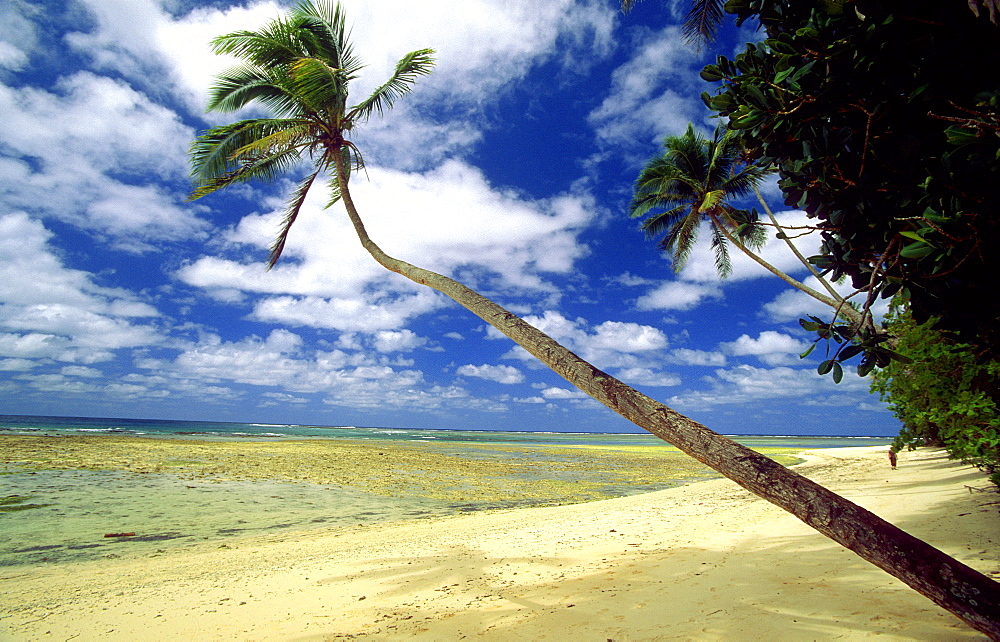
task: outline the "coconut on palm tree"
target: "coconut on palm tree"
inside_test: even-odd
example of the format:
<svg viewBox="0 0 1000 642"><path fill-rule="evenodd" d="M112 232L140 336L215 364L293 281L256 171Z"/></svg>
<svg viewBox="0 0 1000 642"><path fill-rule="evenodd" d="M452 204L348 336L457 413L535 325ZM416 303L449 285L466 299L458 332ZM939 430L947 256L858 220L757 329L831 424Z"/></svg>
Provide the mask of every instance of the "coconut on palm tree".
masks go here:
<svg viewBox="0 0 1000 642"><path fill-rule="evenodd" d="M856 505L762 455L740 445L679 414L594 367L523 320L455 280L388 256L369 238L349 190L352 171L363 164L357 146L349 139L355 124L387 108L408 92L418 77L431 71L431 50L419 50L402 57L391 77L362 102L348 108L348 87L362 66L352 52L341 7L328 0L299 3L289 14L258 31L240 31L213 40L214 50L240 57L245 63L220 75L208 103L210 111L233 112L255 102L275 112L274 117L248 119L210 129L196 140L191 153L196 198L241 181L272 179L303 161L311 163L312 170L291 195L283 225L272 249L270 264L278 259L289 228L293 225L309 190L319 177L329 178L330 205L341 202L364 248L384 267L445 294L515 341L568 381L634 423L669 442L753 492L796 515L806 523L893 574L978 628L1000 634L1000 622L989 614L1000 612L1000 592L990 579Z"/></svg>

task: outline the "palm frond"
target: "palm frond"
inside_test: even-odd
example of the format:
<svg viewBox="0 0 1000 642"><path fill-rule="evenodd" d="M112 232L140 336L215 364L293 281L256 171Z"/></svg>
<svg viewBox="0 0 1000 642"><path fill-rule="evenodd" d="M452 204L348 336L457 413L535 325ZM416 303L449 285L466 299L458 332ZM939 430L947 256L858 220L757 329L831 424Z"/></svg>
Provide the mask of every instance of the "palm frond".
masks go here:
<svg viewBox="0 0 1000 642"><path fill-rule="evenodd" d="M634 6L639 0L621 0L621 9L623 13L627 13L632 10Z"/></svg>
<svg viewBox="0 0 1000 642"><path fill-rule="evenodd" d="M293 20L298 26L308 44L309 56L319 58L327 62L331 67L341 70L345 76L352 77L364 66L353 53L353 47L350 42L350 32L346 27L346 15L339 3L331 0L301 1L292 11Z"/></svg>
<svg viewBox="0 0 1000 642"><path fill-rule="evenodd" d="M241 58L255 65L268 68L276 66L286 65L296 58L304 54L297 27L294 23L284 18L276 18L258 31L243 30L219 36L211 41L212 53L230 55Z"/></svg>
<svg viewBox="0 0 1000 642"><path fill-rule="evenodd" d="M759 222L759 214L756 208L749 210L735 208L727 205L722 208L722 216L719 221L727 225L733 232L738 243L750 249L760 249L767 242L767 231Z"/></svg>
<svg viewBox="0 0 1000 642"><path fill-rule="evenodd" d="M651 216L642 223L640 227L646 234L650 238L654 238L664 235L669 235L672 229L677 226L689 209L689 205L683 204ZM669 248L673 242L666 243L661 241L660 248L665 249Z"/></svg>
<svg viewBox="0 0 1000 642"><path fill-rule="evenodd" d="M298 140L302 132L286 131L288 121L281 119L256 119L213 128L194 141L191 150L191 175L195 183L190 199L194 200L232 184L254 180L269 181L298 162L301 157ZM297 120L293 125L302 127ZM268 144L259 142L268 139ZM283 139L286 144L277 144Z"/></svg>
<svg viewBox="0 0 1000 642"><path fill-rule="evenodd" d="M712 42L715 38L723 18L723 0L692 0L691 6L685 18L682 28L682 33L686 41L697 46Z"/></svg>
<svg viewBox="0 0 1000 642"><path fill-rule="evenodd" d="M243 158L258 157L296 147L303 147L313 131L308 122L297 121L293 126L283 128L261 137L256 137L246 144L232 151L229 158L233 162L240 162Z"/></svg>
<svg viewBox="0 0 1000 642"><path fill-rule="evenodd" d="M379 87L366 99L351 109L350 120L358 119L362 121L366 120L374 113L382 115L384 111L392 107L395 101L408 93L419 76L429 75L434 67L433 49L422 49L409 53L398 61L393 74L384 84Z"/></svg>
<svg viewBox="0 0 1000 642"><path fill-rule="evenodd" d="M190 195L188 200L195 200L228 186L239 183L255 180L263 182L270 182L274 180L301 160L301 155L297 149L290 149L264 156L247 159L242 163L228 171L210 176L206 176L195 182L195 186Z"/></svg>
<svg viewBox="0 0 1000 642"><path fill-rule="evenodd" d="M333 176L328 182L328 188L330 197L324 207L324 209L328 209L338 203L342 197L340 186L336 176Z"/></svg>
<svg viewBox="0 0 1000 642"><path fill-rule="evenodd" d="M660 243L659 247L664 250L673 249L672 266L675 272L680 272L685 265L696 242L701 221L699 215L696 210L694 215L688 215L678 219L677 223Z"/></svg>
<svg viewBox="0 0 1000 642"><path fill-rule="evenodd" d="M641 171L634 188L634 194L629 206L629 213L632 218L636 218L646 215L650 210L658 208L672 208L679 202L690 202L696 198L696 192L692 190L690 182L684 180L678 167L667 158L662 156L654 159Z"/></svg>
<svg viewBox="0 0 1000 642"><path fill-rule="evenodd" d="M211 128L195 140L190 149L192 176L197 179L207 178L232 171L235 165L234 154L240 149L283 130L292 130L299 131L302 125L302 121L291 119L268 119L249 119Z"/></svg>
<svg viewBox="0 0 1000 642"><path fill-rule="evenodd" d="M276 74L252 65L244 65L229 69L217 76L215 84L211 87L207 110L228 113L236 111L255 101L259 102L279 114L289 117L298 111L297 99L290 87L286 74Z"/></svg>
<svg viewBox="0 0 1000 642"><path fill-rule="evenodd" d="M713 224L712 229L712 247L714 251L716 269L722 279L726 279L731 273L732 269L732 265L728 250L727 239L721 230Z"/></svg>
<svg viewBox="0 0 1000 642"><path fill-rule="evenodd" d="M267 266L268 270L272 269L279 259L285 246L288 234L298 216L302 206L315 179L323 168L316 170L301 182L290 199L285 211L279 232L271 246Z"/></svg>
<svg viewBox="0 0 1000 642"><path fill-rule="evenodd" d="M290 67L290 75L294 83L295 94L299 101L306 104L310 111L317 112L322 111L330 114L338 120L343 119L348 92L348 83L354 76L345 76L342 70L331 66L323 59L311 57L297 59Z"/></svg>

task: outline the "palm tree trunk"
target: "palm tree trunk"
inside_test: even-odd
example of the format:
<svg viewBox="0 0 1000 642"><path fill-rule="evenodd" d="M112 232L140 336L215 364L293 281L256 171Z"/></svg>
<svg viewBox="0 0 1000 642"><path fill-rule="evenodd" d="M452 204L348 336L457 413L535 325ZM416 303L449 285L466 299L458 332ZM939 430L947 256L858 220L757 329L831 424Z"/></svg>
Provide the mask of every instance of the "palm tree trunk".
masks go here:
<svg viewBox="0 0 1000 642"><path fill-rule="evenodd" d="M815 266L806 259L787 235L776 219L772 211L756 185L754 185L753 190L755 194L772 224L776 228L788 247L796 257L824 287L830 295L836 299L843 300L841 296L820 273L816 270Z"/></svg>
<svg viewBox="0 0 1000 642"><path fill-rule="evenodd" d="M737 240L718 217L713 214L708 214L716 228L720 230L725 237L745 254L765 269L795 288L834 309L838 315L843 315L859 327L863 325L865 317L848 304L840 295L835 293L836 298L825 295L800 282L772 265Z"/></svg>
<svg viewBox="0 0 1000 642"><path fill-rule="evenodd" d="M507 310L453 279L388 256L369 238L349 192L342 157L337 152L338 181L346 210L364 248L386 269L445 294L506 335L582 391L649 432L666 441L750 491L795 515L802 521L896 577L984 633L1000 638L1000 584L820 485L674 411L603 372Z"/></svg>

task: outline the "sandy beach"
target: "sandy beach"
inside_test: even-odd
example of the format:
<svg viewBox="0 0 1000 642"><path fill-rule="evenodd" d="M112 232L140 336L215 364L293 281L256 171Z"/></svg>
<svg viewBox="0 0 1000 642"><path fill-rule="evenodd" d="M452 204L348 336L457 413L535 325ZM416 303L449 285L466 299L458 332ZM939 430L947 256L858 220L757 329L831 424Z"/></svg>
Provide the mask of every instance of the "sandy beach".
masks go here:
<svg viewBox="0 0 1000 642"><path fill-rule="evenodd" d="M930 640L976 639L982 636L901 583L727 480L716 480L640 495L571 505L476 513L404 522L331 528L244 538L140 558L107 559L54 565L17 566L0 569L0 638L7 640L63 639L86 640L183 639L191 640L458 639L473 637L490 640L829 639L887 638ZM948 460L942 451L928 450L900 454L899 470L890 470L882 448L845 448L811 451L799 470L972 566L1000 579L1000 499L979 471Z"/></svg>

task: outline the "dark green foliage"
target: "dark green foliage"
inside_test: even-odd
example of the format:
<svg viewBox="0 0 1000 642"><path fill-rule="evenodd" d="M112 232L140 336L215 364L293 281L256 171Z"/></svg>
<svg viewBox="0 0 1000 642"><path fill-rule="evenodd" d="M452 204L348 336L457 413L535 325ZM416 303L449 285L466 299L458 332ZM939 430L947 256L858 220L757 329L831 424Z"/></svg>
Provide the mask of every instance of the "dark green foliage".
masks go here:
<svg viewBox="0 0 1000 642"><path fill-rule="evenodd" d="M921 322L933 317L981 354L1000 355L1000 254L994 249L1000 241L1000 61L1000 29L984 15L977 17L964 3L918 0L907 2L730 0L725 7L740 22L755 17L767 31L768 39L750 45L732 61L722 55L702 72L703 79L723 82L718 94L702 96L724 118L757 161L777 166L787 206L805 209L824 233L821 254L810 260L834 279L844 275L872 301L899 293L907 298L914 318ZM875 346L870 335L861 341Z"/></svg>
<svg viewBox="0 0 1000 642"><path fill-rule="evenodd" d="M912 363L893 361L872 376L872 391L877 392L904 425L893 447L898 449L920 445L943 445L952 457L982 467L992 473L994 481L1000 481L1000 411L997 405L1000 394L997 377L1000 373L1000 360L978 361L971 345L952 341L934 326L932 320L918 325L907 312L894 309L887 320L888 329L898 338L897 351L908 357Z"/></svg>

